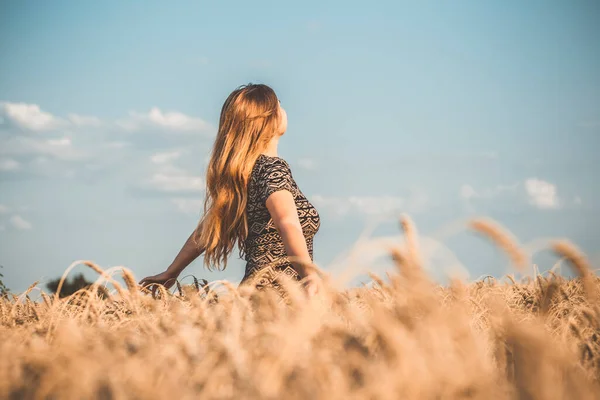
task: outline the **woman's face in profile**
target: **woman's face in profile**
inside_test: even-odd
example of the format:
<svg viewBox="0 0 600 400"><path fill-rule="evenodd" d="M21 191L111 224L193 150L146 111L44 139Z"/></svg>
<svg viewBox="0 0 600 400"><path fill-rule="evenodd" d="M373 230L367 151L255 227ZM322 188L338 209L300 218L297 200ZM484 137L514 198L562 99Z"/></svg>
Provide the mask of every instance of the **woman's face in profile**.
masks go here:
<svg viewBox="0 0 600 400"><path fill-rule="evenodd" d="M278 131L280 135L280 136L284 134L287 129L287 114L285 110L281 105L281 103L279 103L279 108L280 122Z"/></svg>

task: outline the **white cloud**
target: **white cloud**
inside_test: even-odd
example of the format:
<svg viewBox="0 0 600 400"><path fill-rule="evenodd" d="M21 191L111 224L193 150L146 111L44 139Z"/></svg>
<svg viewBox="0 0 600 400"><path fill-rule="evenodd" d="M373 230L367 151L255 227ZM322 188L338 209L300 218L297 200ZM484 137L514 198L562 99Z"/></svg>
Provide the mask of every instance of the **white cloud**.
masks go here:
<svg viewBox="0 0 600 400"><path fill-rule="evenodd" d="M50 130L58 128L64 124L64 121L47 112L41 110L39 106L35 104L20 103L2 102L0 105L0 114L6 119L25 129L36 131Z"/></svg>
<svg viewBox="0 0 600 400"><path fill-rule="evenodd" d="M172 198L171 201L177 208L181 212L187 214L200 214L203 210L204 202L202 199L180 198Z"/></svg>
<svg viewBox="0 0 600 400"><path fill-rule="evenodd" d="M20 168L20 163L17 161L13 159L9 158L1 158L0 161L0 171L12 171L16 170Z"/></svg>
<svg viewBox="0 0 600 400"><path fill-rule="evenodd" d="M1 143L0 154L21 155L25 154L44 155L63 160L73 160L85 158L87 153L81 149L75 149L70 138L66 137L51 139L39 139L22 136L18 136L9 139Z"/></svg>
<svg viewBox="0 0 600 400"><path fill-rule="evenodd" d="M364 197L352 196L348 198L348 203L356 209L368 214L386 214L393 211L400 211L405 204L405 200L399 197L387 196L376 197L368 196Z"/></svg>
<svg viewBox="0 0 600 400"><path fill-rule="evenodd" d="M515 192L518 187L519 187L520 183L519 182L509 185L496 185L496 187L477 190L470 185L466 184L462 185L460 189L460 197L466 200L469 200L475 198L492 198L504 193L511 192Z"/></svg>
<svg viewBox="0 0 600 400"><path fill-rule="evenodd" d="M460 193L460 197L467 200L477 196L478 195L474 188L470 185L466 184L461 186Z"/></svg>
<svg viewBox="0 0 600 400"><path fill-rule="evenodd" d="M77 126L98 126L102 125L102 121L97 117L93 116L86 116L75 114L68 114L68 118L71 123Z"/></svg>
<svg viewBox="0 0 600 400"><path fill-rule="evenodd" d="M153 163L158 164L164 164L173 161L177 159L181 156L182 152L180 151L172 151L168 152L162 152L153 154L150 159Z"/></svg>
<svg viewBox="0 0 600 400"><path fill-rule="evenodd" d="M195 132L208 131L211 125L199 118L192 117L176 111L163 112L158 107L154 107L147 113L141 113L133 111L129 113L129 117L115 122L118 126L128 131L136 131L146 127L157 127L173 131L188 132Z"/></svg>
<svg viewBox="0 0 600 400"><path fill-rule="evenodd" d="M157 107L153 107L147 113L131 111L128 116L113 123L106 123L96 116L88 116L71 113L64 119L55 116L48 112L44 111L36 104L0 102L0 124L9 121L22 128L35 131L54 130L60 128L96 127L105 125L123 129L129 131L135 131L146 128L156 127L171 131L188 132L196 132L209 131L212 126L200 118L193 117L177 111L163 111Z"/></svg>
<svg viewBox="0 0 600 400"><path fill-rule="evenodd" d="M541 209L556 209L560 206L557 194L557 188L554 184L535 178L530 178L525 181L525 188L529 199L529 203Z"/></svg>
<svg viewBox="0 0 600 400"><path fill-rule="evenodd" d="M462 185L459 191L460 198L464 200L464 204L468 212L475 212L475 206L476 200L488 199L492 199L504 196L510 196L515 197L518 192L517 190L522 183L518 182L510 185L497 185L491 188L475 189L472 185L466 184Z"/></svg>
<svg viewBox="0 0 600 400"><path fill-rule="evenodd" d="M398 271L390 256L390 247L405 248L405 237L400 235L367 238L357 241L347 253L328 266L328 270L343 283L349 282L353 277L370 271L382 277L386 272L397 273ZM418 252L424 268L436 281L441 282L452 276L468 279L470 274L467 269L456 256L452 250L439 240L429 236L418 234Z"/></svg>
<svg viewBox="0 0 600 400"><path fill-rule="evenodd" d="M159 191L170 192L185 192L189 191L194 192L198 192L204 190L204 181L202 177L183 174L175 174L155 173L148 181L148 185Z"/></svg>
<svg viewBox="0 0 600 400"><path fill-rule="evenodd" d="M340 216L351 215L359 215L371 217L396 217L401 213L405 212L410 213L418 213L423 211L429 204L430 199L428 195L419 190L412 190L409 196L405 197L393 196L351 196L343 197L315 195L309 196L309 200L318 208L329 211L334 215Z"/></svg>
<svg viewBox="0 0 600 400"><path fill-rule="evenodd" d="M383 215L402 211L407 205L406 200L400 197L388 196L360 196L338 197L327 197L319 195L314 195L309 199L318 207L325 208L338 215L345 215L349 213L357 213L369 215Z"/></svg>
<svg viewBox="0 0 600 400"><path fill-rule="evenodd" d="M491 199L504 194L509 194L513 195L515 201L517 201L517 196L522 196L526 199L528 203L540 209L556 209L561 207L556 185L540 179L534 178L530 178L522 182L518 182L511 185L497 185L493 188L475 189L470 185L466 184L461 187L459 193L460 197L465 200L470 204L470 200L475 199ZM581 199L577 200L577 196L573 201L576 204L580 204Z"/></svg>
<svg viewBox="0 0 600 400"><path fill-rule="evenodd" d="M5 214L9 212L10 211L9 207L6 206L2 204L0 204L0 214Z"/></svg>
<svg viewBox="0 0 600 400"><path fill-rule="evenodd" d="M174 193L181 192L202 192L205 188L205 183L203 177L197 175L193 175L183 169L167 164L161 164L159 170L152 174L150 178L145 180L143 185L146 189L150 189L162 192L170 192Z"/></svg>
<svg viewBox="0 0 600 400"><path fill-rule="evenodd" d="M48 139L47 142L49 145L54 146L71 146L72 142L70 138L66 137L62 137L64 138L54 139Z"/></svg>
<svg viewBox="0 0 600 400"><path fill-rule="evenodd" d="M174 193L185 192L200 192L204 190L205 184L202 177L170 166L173 162L181 160L187 155L201 150L201 143L197 142L197 134L209 136L213 131L211 125L201 119L176 111L166 111L154 106L147 112L131 112L122 119L103 120L95 116L71 113L55 117L35 104L0 102L0 117L6 124L1 126L0 145L0 173L5 174L9 171L16 171L24 177L77 178L91 177L98 180L106 172L114 171L127 163L132 185L158 191ZM145 133L138 135L127 135L127 130ZM191 165L191 159L184 159L184 163ZM83 163L76 167L73 162ZM38 135L38 131L44 132L43 136ZM173 134L178 132L190 134ZM151 162L149 170L148 158Z"/></svg>
<svg viewBox="0 0 600 400"><path fill-rule="evenodd" d="M19 215L15 215L10 218L10 222L16 229L23 230L28 230L32 228L32 224L28 221L23 218Z"/></svg>
<svg viewBox="0 0 600 400"><path fill-rule="evenodd" d="M582 200L580 196L575 196L573 200L573 203L576 205L580 205L582 204Z"/></svg>
<svg viewBox="0 0 600 400"><path fill-rule="evenodd" d="M312 170L316 169L317 165L315 161L312 159L307 158L303 158L298 160L298 165L303 168L308 170Z"/></svg>

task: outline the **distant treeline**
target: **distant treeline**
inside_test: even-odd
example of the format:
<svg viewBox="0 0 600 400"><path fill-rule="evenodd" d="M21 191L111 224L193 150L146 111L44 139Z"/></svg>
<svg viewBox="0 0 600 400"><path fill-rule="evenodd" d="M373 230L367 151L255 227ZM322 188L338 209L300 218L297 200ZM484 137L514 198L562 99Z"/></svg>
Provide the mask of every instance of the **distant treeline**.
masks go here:
<svg viewBox="0 0 600 400"><path fill-rule="evenodd" d="M66 297L71 295L78 291L78 290L90 287L94 283L86 280L81 272L70 279L65 279L59 294L59 297ZM51 281L46 284L46 288L53 293L57 292L61 277ZM107 294L106 290L102 287L98 287L98 293L102 298Z"/></svg>

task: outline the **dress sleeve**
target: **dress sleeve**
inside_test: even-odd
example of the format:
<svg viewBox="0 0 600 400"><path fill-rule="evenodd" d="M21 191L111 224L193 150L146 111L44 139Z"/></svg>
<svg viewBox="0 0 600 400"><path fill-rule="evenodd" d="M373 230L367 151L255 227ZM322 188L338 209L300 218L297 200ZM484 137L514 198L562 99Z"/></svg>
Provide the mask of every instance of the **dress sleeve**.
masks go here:
<svg viewBox="0 0 600 400"><path fill-rule="evenodd" d="M280 190L289 190L293 195L294 191L293 178L289 166L280 159L276 159L271 163L264 166L259 184L259 198L262 204L264 205L269 196L273 193Z"/></svg>

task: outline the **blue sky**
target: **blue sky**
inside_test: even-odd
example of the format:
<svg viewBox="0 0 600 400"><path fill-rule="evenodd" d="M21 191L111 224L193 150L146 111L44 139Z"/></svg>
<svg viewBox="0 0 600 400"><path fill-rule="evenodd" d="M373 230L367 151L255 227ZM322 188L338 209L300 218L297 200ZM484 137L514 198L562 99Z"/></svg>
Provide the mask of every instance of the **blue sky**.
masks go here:
<svg viewBox="0 0 600 400"><path fill-rule="evenodd" d="M320 212L323 224L315 239L315 263L337 275L341 267L332 263L355 243L367 225L379 220L371 236L399 241L398 215L406 212L417 223L430 273L441 280L450 269L472 278L508 273L506 257L489 243L461 228L469 217L488 216L502 223L523 243L566 236L584 250L597 267L600 256L599 182L596 176L600 138L600 26L600 6L596 1L412 2L244 2L4 1L0 6L0 200L0 262L7 286L19 292L36 280L46 281L60 275L73 261L89 258L105 268L126 265L140 278L166 269L198 221L204 196L204 174L223 101L234 88L249 81L273 86L289 115L289 128L279 145L279 155L288 161L298 185ZM203 271L201 258L184 271L209 280L222 279L240 282L245 264L234 252L224 273ZM361 252L377 273L392 265L374 249ZM532 255L541 270L550 269L557 260L544 250Z"/></svg>

